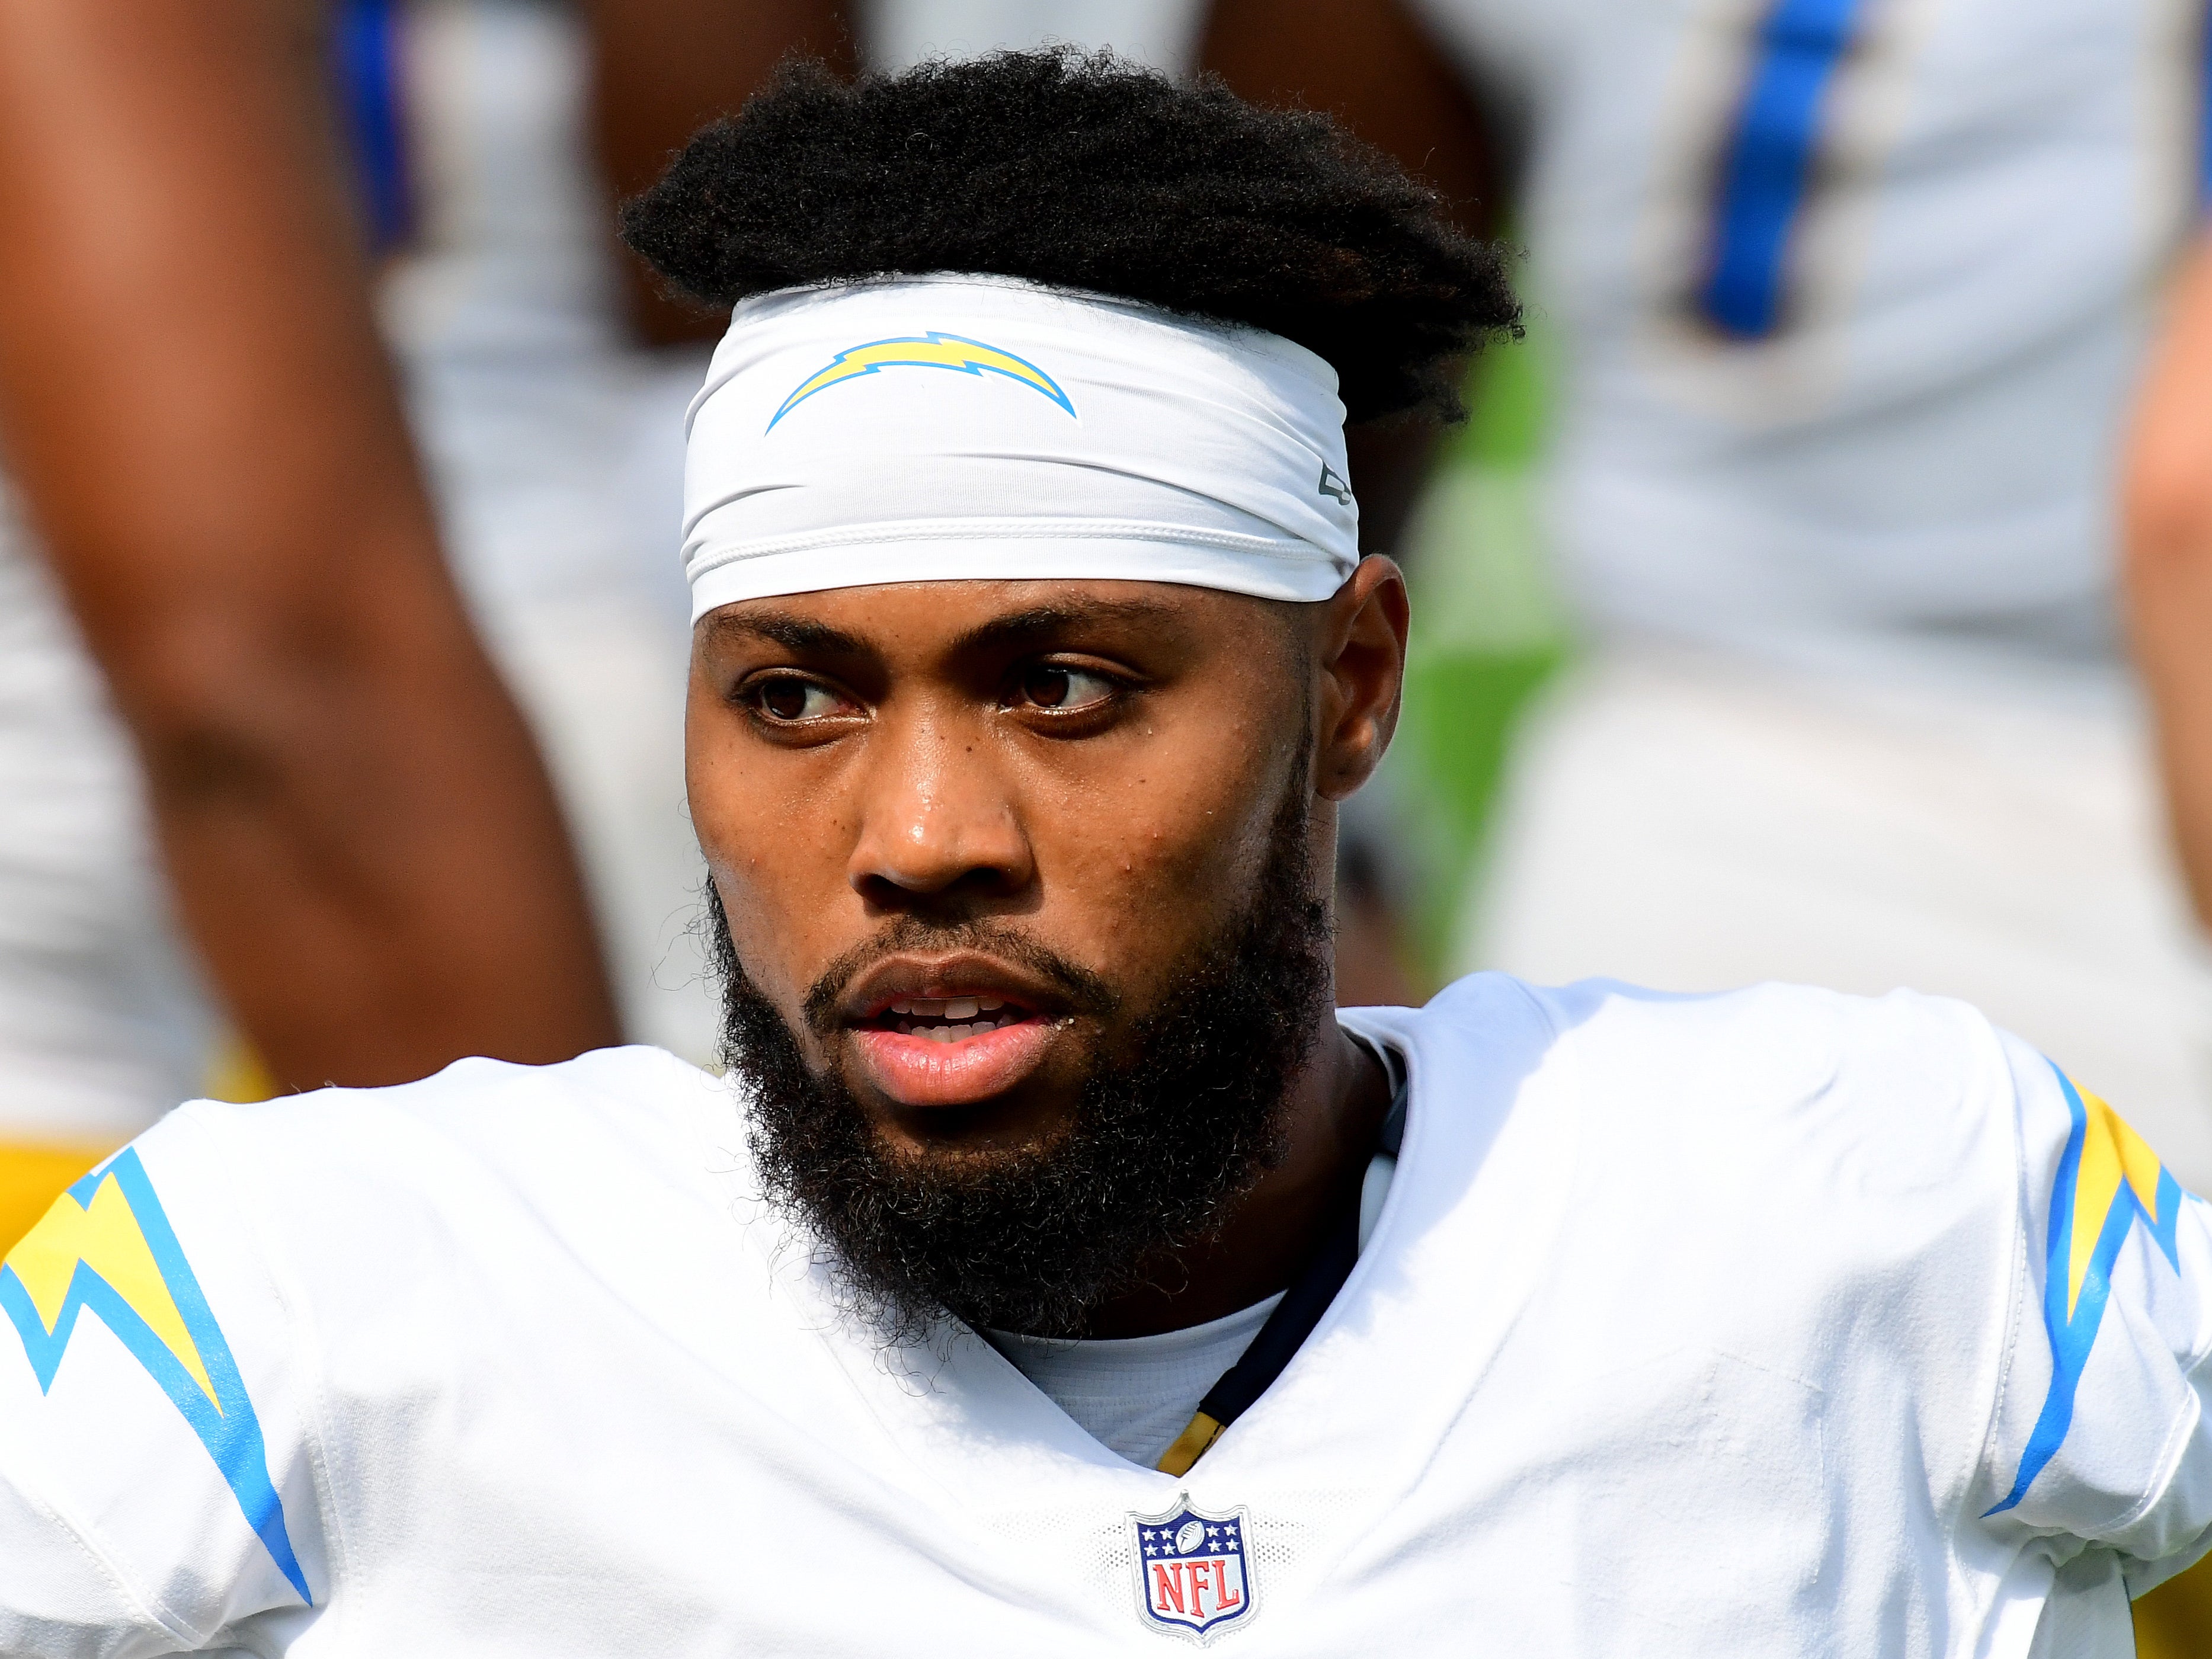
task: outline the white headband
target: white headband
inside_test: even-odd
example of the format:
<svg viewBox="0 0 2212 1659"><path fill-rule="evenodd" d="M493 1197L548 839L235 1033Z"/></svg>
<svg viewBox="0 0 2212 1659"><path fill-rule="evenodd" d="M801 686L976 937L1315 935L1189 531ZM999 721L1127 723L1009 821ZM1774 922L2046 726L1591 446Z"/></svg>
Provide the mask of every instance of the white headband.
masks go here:
<svg viewBox="0 0 2212 1659"><path fill-rule="evenodd" d="M1337 375L1323 359L1283 337L1253 329L1186 321L1131 303L990 276L927 276L775 293L739 304L687 419L684 550L696 617L741 599L888 582L972 578L1114 578L1188 584L1285 600L1327 599L1357 566L1357 507L1349 491Z"/></svg>

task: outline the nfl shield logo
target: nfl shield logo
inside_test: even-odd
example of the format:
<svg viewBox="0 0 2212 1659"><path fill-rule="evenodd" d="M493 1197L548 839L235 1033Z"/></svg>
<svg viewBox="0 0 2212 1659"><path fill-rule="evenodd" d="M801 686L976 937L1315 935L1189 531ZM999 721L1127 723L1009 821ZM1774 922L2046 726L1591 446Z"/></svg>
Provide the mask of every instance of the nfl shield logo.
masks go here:
<svg viewBox="0 0 2212 1659"><path fill-rule="evenodd" d="M1146 1619L1157 1627L1206 1641L1249 1616L1255 1597L1245 1546L1245 1512L1240 1509L1221 1515L1194 1510L1185 1493L1170 1512L1158 1516L1130 1516L1134 1528L1140 1604Z"/></svg>

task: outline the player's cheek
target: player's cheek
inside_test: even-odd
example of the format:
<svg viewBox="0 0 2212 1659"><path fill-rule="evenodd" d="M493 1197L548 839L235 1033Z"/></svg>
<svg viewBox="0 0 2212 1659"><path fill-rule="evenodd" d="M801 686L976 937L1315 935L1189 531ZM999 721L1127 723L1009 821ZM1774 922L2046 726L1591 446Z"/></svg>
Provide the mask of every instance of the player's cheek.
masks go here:
<svg viewBox="0 0 2212 1659"><path fill-rule="evenodd" d="M853 826L852 815L820 779L803 775L821 769L806 755L762 754L711 718L691 744L686 764L693 826L725 908L734 947L757 986L778 1004L793 1009L824 966L853 942L840 932L859 924L859 907L845 876Z"/></svg>
<svg viewBox="0 0 2212 1659"><path fill-rule="evenodd" d="M1241 904L1264 850L1275 792L1238 745L1161 723L1146 743L1044 795L1042 810L1026 814L1049 909L1062 915L1060 947L1136 988L1211 933Z"/></svg>

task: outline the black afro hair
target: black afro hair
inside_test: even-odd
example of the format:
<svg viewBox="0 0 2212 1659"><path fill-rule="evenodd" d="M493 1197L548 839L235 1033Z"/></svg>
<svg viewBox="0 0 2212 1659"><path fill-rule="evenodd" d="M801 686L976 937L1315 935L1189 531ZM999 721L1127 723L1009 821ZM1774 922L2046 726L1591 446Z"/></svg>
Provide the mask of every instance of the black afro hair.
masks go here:
<svg viewBox="0 0 2212 1659"><path fill-rule="evenodd" d="M1188 314L1266 329L1306 345L1336 368L1351 422L1417 410L1460 416L1454 360L1498 334L1517 334L1519 311L1500 249L1455 231L1442 198L1325 116L1249 105L1214 81L1186 85L1112 57L1063 48L941 62L846 82L811 59L790 60L739 112L697 133L655 186L624 207L623 237L677 289L717 307L776 289L896 273L987 272L1117 296Z"/></svg>

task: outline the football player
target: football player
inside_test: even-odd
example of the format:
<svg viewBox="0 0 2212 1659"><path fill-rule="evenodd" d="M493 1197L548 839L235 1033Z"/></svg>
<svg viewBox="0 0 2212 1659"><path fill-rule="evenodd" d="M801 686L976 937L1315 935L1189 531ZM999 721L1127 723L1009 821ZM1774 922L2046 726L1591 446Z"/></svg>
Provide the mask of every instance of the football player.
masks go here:
<svg viewBox="0 0 2212 1659"><path fill-rule="evenodd" d="M2125 1651L2129 1601L2212 1543L2208 1214L2105 1102L1960 1004L1774 988L1699 998L1478 977L1413 1010L1332 1011L1329 872L1337 806L1373 771L1395 721L1408 613L1395 567L1359 553L1343 423L1451 402L1450 359L1514 325L1502 258L1450 228L1437 199L1331 125L1102 61L1040 52L842 83L803 64L692 144L627 220L635 246L732 320L689 418L685 561L694 604L689 792L721 921L728 1081L637 1048L538 1070L470 1060L425 1083L258 1107L189 1106L80 1182L0 1270L0 1651L443 1650L1090 1653L1225 1638L1252 1655L1440 1650L1987 1655Z"/></svg>

